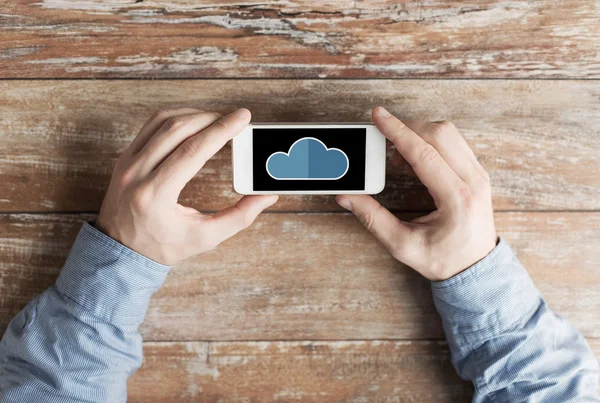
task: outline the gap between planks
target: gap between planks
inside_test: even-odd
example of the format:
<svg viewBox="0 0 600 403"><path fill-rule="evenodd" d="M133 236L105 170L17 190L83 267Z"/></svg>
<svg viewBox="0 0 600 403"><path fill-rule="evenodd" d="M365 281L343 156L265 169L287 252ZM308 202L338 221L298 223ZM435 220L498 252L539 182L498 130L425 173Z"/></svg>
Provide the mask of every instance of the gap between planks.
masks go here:
<svg viewBox="0 0 600 403"><path fill-rule="evenodd" d="M536 81L600 81L600 78L568 78L560 77L556 78L548 77L524 78L481 77L456 77L452 78L434 77L370 77L366 78L358 77L333 77L322 78L311 76L287 77L260 78L256 77L239 77L229 76L227 77L192 77L188 78L176 77L162 77L158 78L148 77L77 77L73 78L65 77L37 77L33 78L23 77L0 77L0 82L5 81L153 81L157 82L162 81L277 81L302 80L325 81L413 81L417 80L432 81Z"/></svg>
<svg viewBox="0 0 600 403"><path fill-rule="evenodd" d="M5 215L33 215L37 216L50 215L98 215L99 211L63 211L58 210L54 211L0 211L0 216ZM600 213L599 209L569 209L547 210L519 209L495 209L493 213ZM314 215L353 214L347 211L333 210L317 210L313 211L299 210L265 210L262 214L285 214ZM395 214L413 215L417 216L423 214L429 214L434 210L415 210L389 209L389 211ZM203 214L213 214L221 210L197 210Z"/></svg>
<svg viewBox="0 0 600 403"><path fill-rule="evenodd" d="M363 342L401 342L431 343L438 343L447 344L446 339L442 338L377 338L373 339L361 338L333 338L329 339L325 338L274 339L260 339L197 339L187 340L183 339L163 340L154 340L144 341L144 343L150 344L173 343L205 343L209 344L220 343L298 343L307 342L324 343L347 342L354 342L358 343ZM586 337L586 340L600 340L600 337Z"/></svg>
<svg viewBox="0 0 600 403"><path fill-rule="evenodd" d="M76 81L3 82L2 113L0 144L10 150L3 158L2 187L12 198L0 200L0 211L79 211L98 212L116 158L151 113L157 109L189 104L225 113L242 104L254 110L256 121L367 121L373 104L394 105L392 109L401 117L418 117L428 120L451 119L461 129L490 173L496 210L598 210L600 185L592 174L599 161L596 138L598 114L597 101L600 89L598 82L578 81L447 81L339 81L331 82L311 80L243 81L210 81L213 85L203 85L198 81L100 81ZM182 193L182 203L203 211L213 211L232 204L240 197L231 190L231 151L227 147L216 155ZM387 208L397 211L434 209L434 205L423 185L389 166L388 186L378 197ZM286 197L270 210L342 210L331 197ZM341 97L345 99L343 106L330 107ZM445 100L457 95L462 94L449 105Z"/></svg>

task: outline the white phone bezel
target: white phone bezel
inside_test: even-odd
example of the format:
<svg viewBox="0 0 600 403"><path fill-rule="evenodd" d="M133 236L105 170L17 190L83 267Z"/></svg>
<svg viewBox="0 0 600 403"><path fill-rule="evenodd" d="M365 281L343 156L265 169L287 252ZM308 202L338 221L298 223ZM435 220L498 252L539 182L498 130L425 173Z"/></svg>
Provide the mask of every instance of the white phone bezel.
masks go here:
<svg viewBox="0 0 600 403"><path fill-rule="evenodd" d="M384 189L385 185L386 143L385 138L374 125L364 124L301 124L297 123L289 124L278 123L280 124L253 124L249 125L233 139L232 153L233 167L233 189L240 194L358 194L378 194ZM336 190L300 191L253 191L252 145L252 133L255 128L267 128L272 129L281 127L282 129L299 128L309 129L314 128L323 129L352 128L366 128L366 155L365 190Z"/></svg>

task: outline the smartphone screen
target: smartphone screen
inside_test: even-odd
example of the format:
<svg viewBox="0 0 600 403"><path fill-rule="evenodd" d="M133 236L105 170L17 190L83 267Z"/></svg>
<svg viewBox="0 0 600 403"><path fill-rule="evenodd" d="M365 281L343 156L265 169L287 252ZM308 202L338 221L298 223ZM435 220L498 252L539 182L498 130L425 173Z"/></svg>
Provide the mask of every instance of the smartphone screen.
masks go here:
<svg viewBox="0 0 600 403"><path fill-rule="evenodd" d="M253 185L254 191L365 191L366 156L366 128L260 128L254 128L252 134L252 145Z"/></svg>

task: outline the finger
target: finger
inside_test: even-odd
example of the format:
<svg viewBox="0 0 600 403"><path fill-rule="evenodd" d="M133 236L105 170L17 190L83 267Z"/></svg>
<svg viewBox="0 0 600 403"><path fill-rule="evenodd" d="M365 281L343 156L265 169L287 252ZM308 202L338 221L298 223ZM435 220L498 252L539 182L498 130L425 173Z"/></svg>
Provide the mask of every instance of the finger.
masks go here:
<svg viewBox="0 0 600 403"><path fill-rule="evenodd" d="M202 110L190 108L180 108L178 109L165 109L156 111L148 121L143 126L139 133L124 152L130 155L134 155L142 149L147 142L164 123L168 119L177 116L202 112Z"/></svg>
<svg viewBox="0 0 600 403"><path fill-rule="evenodd" d="M462 180L469 184L473 183L480 173L477 160L474 154L464 139L451 123L447 122L428 122L413 120L403 122L408 127L423 138L427 142L435 147L442 157L448 164L458 175Z"/></svg>
<svg viewBox="0 0 600 403"><path fill-rule="evenodd" d="M164 160L154 172L154 179L161 189L177 197L183 187L193 178L206 162L210 158L222 148L227 142L238 134L248 125L251 115L247 109L242 108L221 118L203 131L187 139L172 153Z"/></svg>
<svg viewBox="0 0 600 403"><path fill-rule="evenodd" d="M144 176L153 170L184 141L203 130L209 126L221 117L219 113L205 112L191 114L181 115L167 119L154 135L151 137L143 148L136 156L135 165L140 174Z"/></svg>
<svg viewBox="0 0 600 403"><path fill-rule="evenodd" d="M440 121L430 122L419 120L403 120L403 123L417 133L417 134L421 135L421 131L424 131L432 129L435 131L445 126L447 130L453 129L457 136L453 138L461 147L464 151L474 158L476 158L472 150L462 135L458 131L451 122L445 121Z"/></svg>
<svg viewBox="0 0 600 403"><path fill-rule="evenodd" d="M455 129L456 134L458 135L458 139L457 140L461 145L465 151L466 152L476 160L476 157L472 149L468 144L463 136L459 133L457 129ZM432 124L436 124L444 126L449 126L449 128L454 128L453 124L451 122L445 121L434 121L436 122L432 122Z"/></svg>
<svg viewBox="0 0 600 403"><path fill-rule="evenodd" d="M437 205L450 204L456 201L461 193L461 187L467 187L440 155L435 148L424 140L402 122L381 107L373 109L373 121L383 135L394 143L396 149L411 166L419 179L428 189Z"/></svg>
<svg viewBox="0 0 600 403"><path fill-rule="evenodd" d="M456 131L458 134L464 149L468 154L472 156L472 159L476 168L481 172L483 176L487 176L487 172L475 154L473 150L469 145L464 137L458 133L458 129ZM446 121L435 121L437 122L433 122L433 123L442 124L446 124L450 122Z"/></svg>
<svg viewBox="0 0 600 403"><path fill-rule="evenodd" d="M411 248L410 245L414 231L409 223L401 221L372 197L367 195L338 195L336 200L340 206L352 212L365 227L399 260L405 263L410 261L409 251L417 248Z"/></svg>
<svg viewBox="0 0 600 403"><path fill-rule="evenodd" d="M261 212L272 205L278 200L278 196L274 195L255 195L251 196L244 196L233 206L220 211L205 220L200 224L202 233L209 234L211 242L215 243L210 246L215 246L234 235L240 231L250 226Z"/></svg>

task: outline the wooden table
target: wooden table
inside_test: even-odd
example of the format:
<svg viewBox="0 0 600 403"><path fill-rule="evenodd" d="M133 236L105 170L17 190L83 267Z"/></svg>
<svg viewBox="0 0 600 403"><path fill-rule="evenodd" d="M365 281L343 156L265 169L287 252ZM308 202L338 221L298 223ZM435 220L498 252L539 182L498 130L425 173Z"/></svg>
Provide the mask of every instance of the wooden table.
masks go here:
<svg viewBox="0 0 600 403"><path fill-rule="evenodd" d="M54 282L82 221L95 218L116 157L155 109L182 105L223 112L248 106L257 121L366 121L372 106L382 104L401 117L454 121L491 174L498 230L510 243L553 309L570 319L600 354L600 11L598 0L432 1L338 0L323 1L93 0L12 0L0 4L0 333L24 304ZM225 402L258 401L446 402L469 401L473 388L455 375L427 282L395 260L350 215L341 211L330 196L285 197L248 230L208 253L175 267L153 301L141 330L145 340L145 363L129 382L131 402L216 401ZM184 191L181 202L208 212L230 205L238 196L232 192L230 150L226 148L210 161ZM401 216L430 210L433 203L421 185L390 168L387 187L378 200Z"/></svg>

